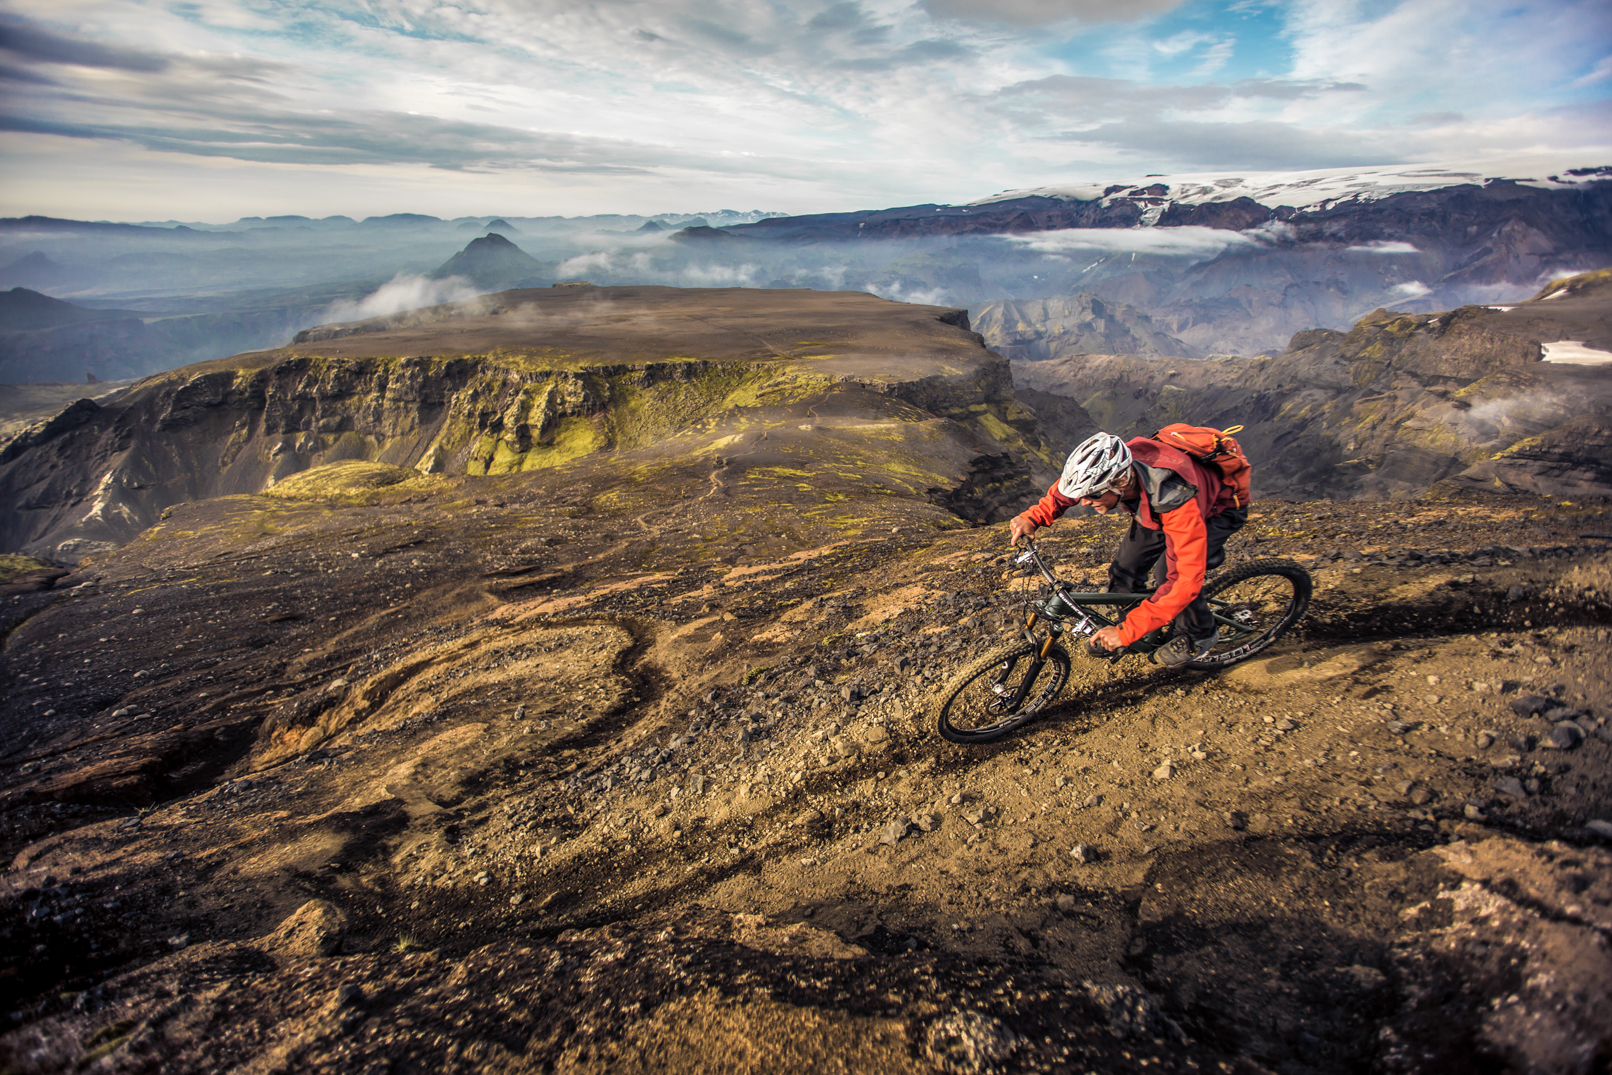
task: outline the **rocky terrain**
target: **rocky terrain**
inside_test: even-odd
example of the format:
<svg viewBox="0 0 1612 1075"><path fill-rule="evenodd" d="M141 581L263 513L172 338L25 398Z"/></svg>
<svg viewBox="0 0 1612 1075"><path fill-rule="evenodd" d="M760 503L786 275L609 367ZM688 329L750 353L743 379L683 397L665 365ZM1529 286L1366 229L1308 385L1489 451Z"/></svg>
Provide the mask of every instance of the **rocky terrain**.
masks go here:
<svg viewBox="0 0 1612 1075"><path fill-rule="evenodd" d="M1260 466L1255 493L1311 498L1415 497L1431 489L1480 489L1568 496L1612 494L1612 366L1545 360L1546 345L1572 340L1589 349L1588 359L1612 346L1612 274L1605 270L1565 279L1512 307L1468 307L1423 315L1380 310L1358 322L1348 333L1314 330L1297 333L1281 356L1193 361L1095 354L1013 364L1015 381L1033 408L1056 396L1063 416L1048 431L1099 428L1145 436L1172 421L1247 428L1238 438Z"/></svg>
<svg viewBox="0 0 1612 1075"><path fill-rule="evenodd" d="M1318 597L1297 638L1221 676L1085 661L1056 709L1001 744L960 749L935 737L924 710L949 671L1010 628L1028 586L1006 563L1000 528L948 530L945 517L893 497L833 541L794 531L800 512L758 483L669 475L650 514L624 496L620 471L595 459L522 475L402 477L358 461L312 469L264 494L185 503L128 546L58 578L23 574L9 588L1 773L3 1059L9 1070L768 1071L1598 1071L1607 1061L1612 809L1607 782L1612 503L1485 497L1373 506L1260 501L1232 560L1279 554L1313 565ZM1091 516L1062 523L1045 543L1071 578L1098 574L1122 527ZM784 539L763 555L734 541L758 530Z"/></svg>
<svg viewBox="0 0 1612 1075"><path fill-rule="evenodd" d="M1394 502L1259 500L1229 562L1282 556L1311 568L1317 596L1297 632L1255 660L1219 674L1083 660L1055 708L1004 741L963 749L938 738L927 709L952 671L1014 631L1035 588L1011 563L1000 524L1041 446L995 358L952 312L846 295L740 296L574 288L311 333L293 350L178 372L5 449L35 483L90 458L123 489L131 459L188 459L198 491L74 566L7 556L0 564L0 1065L4 1071L717 1072L1598 1072L1612 1059L1612 817L1611 500L1442 490ZM1042 542L1064 576L1097 586L1124 524L1088 515L1061 521ZM546 347L498 320L526 305ZM334 447L351 432L369 447L348 457Z"/></svg>
<svg viewBox="0 0 1612 1075"><path fill-rule="evenodd" d="M1132 306L1105 302L1092 293L1082 291L1067 299L1004 301L985 305L973 323L992 349L1015 361L1034 361L1085 354L1131 354L1149 357L1198 357L1193 348L1159 330L1148 316Z"/></svg>

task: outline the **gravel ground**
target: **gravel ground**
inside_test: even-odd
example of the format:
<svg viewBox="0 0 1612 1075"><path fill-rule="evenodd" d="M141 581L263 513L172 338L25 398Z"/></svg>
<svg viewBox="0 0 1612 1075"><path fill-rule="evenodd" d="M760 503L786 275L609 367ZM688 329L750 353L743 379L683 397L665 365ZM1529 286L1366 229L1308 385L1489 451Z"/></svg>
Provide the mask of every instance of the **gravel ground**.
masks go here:
<svg viewBox="0 0 1612 1075"><path fill-rule="evenodd" d="M1259 502L1230 559L1296 557L1316 576L1313 608L1289 640L1222 674L1077 659L1072 682L1047 714L998 743L966 748L941 741L926 714L947 677L1008 631L1026 595L996 530L935 530L897 512L834 544L721 561L692 557L675 536L535 508L512 489L506 506L278 504L243 497L184 506L165 529L62 579L11 584L1 763L0 1062L7 1070L706 1071L1584 1071L1607 1064L1612 839L1609 617L1608 505L1505 498L1395 504ZM1044 542L1065 575L1097 583L1120 528L1090 516L1061 523Z"/></svg>

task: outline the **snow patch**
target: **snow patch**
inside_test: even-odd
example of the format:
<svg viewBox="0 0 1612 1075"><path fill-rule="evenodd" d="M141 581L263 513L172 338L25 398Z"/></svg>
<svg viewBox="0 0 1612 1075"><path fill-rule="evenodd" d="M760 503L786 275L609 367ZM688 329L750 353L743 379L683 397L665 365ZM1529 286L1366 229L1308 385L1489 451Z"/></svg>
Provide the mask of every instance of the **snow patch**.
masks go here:
<svg viewBox="0 0 1612 1075"><path fill-rule="evenodd" d="M1393 254L1417 254L1421 252L1415 245L1404 241L1395 241L1380 240L1360 245L1353 245L1347 248L1349 252L1355 252L1388 255Z"/></svg>
<svg viewBox="0 0 1612 1075"><path fill-rule="evenodd" d="M1231 201L1245 196L1266 207L1289 206L1300 210L1325 208L1341 202L1379 200L1402 192L1435 190L1460 185L1482 186L1495 179L1510 178L1521 184L1544 189L1576 189L1583 184L1608 178L1597 169L1579 169L1586 174L1574 176L1565 167L1540 169L1538 160L1511 164L1500 162L1472 167L1415 164L1365 168L1343 168L1289 171L1227 173L1188 173L1117 180L1109 183L1079 183L1008 191L968 204L981 205L1033 196L1070 200L1108 202L1138 195L1132 193L1158 183L1168 188L1167 200L1177 204L1192 205ZM1112 194L1103 193L1113 187L1121 187Z"/></svg>
<svg viewBox="0 0 1612 1075"><path fill-rule="evenodd" d="M1583 341L1564 340L1546 343L1542 343L1543 361L1565 364L1586 365L1603 365L1612 364L1612 352L1587 347Z"/></svg>

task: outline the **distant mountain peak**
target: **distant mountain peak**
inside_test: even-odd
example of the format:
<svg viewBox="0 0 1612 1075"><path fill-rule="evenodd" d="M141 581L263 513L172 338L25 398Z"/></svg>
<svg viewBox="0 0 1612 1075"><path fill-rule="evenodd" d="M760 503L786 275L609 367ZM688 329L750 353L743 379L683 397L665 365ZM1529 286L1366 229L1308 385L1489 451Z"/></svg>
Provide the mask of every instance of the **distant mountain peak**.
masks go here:
<svg viewBox="0 0 1612 1075"><path fill-rule="evenodd" d="M462 277L481 287L498 289L520 286L537 286L548 283L552 275L551 267L533 258L504 236L493 232L474 239L462 250L429 275L437 280L453 276Z"/></svg>
<svg viewBox="0 0 1612 1075"><path fill-rule="evenodd" d="M0 291L0 332L19 332L53 328L93 321L138 319L140 315L131 311L88 309L44 294L34 290L19 286L6 291Z"/></svg>
<svg viewBox="0 0 1612 1075"><path fill-rule="evenodd" d="M704 225L688 226L673 233L670 237L673 241L682 242L710 242L731 241L735 240L735 236L724 230Z"/></svg>

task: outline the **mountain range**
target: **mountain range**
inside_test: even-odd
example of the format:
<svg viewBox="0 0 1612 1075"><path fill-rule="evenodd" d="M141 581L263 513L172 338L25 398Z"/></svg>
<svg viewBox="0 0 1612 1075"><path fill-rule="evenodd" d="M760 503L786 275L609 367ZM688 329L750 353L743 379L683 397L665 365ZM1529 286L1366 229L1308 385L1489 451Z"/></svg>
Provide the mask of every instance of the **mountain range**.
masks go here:
<svg viewBox="0 0 1612 1075"><path fill-rule="evenodd" d="M1612 174L1604 167L1563 168L1539 175L1417 167L1163 176L1001 193L964 205L925 205L790 217L754 212L558 218L505 217L444 220L417 213L353 219L247 218L230 225L136 225L23 218L0 222L0 284L22 286L78 305L191 317L183 342L144 346L133 332L79 346L88 361L72 369L71 347L0 360L0 378L70 380L149 373L201 358L279 345L303 328L354 315L386 313L446 299L448 279L485 293L555 279L584 279L604 285L734 286L864 291L898 300L969 308L992 346L1020 354L1137 353L1181 356L1281 354L1294 333L1320 327L1344 332L1376 308L1422 312L1522 301L1551 279L1612 264ZM1134 340L1089 321L1093 299L1140 326ZM468 227L484 233L465 248Z"/></svg>

